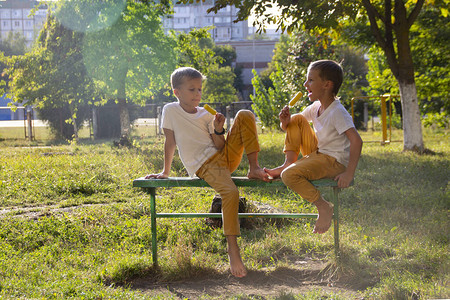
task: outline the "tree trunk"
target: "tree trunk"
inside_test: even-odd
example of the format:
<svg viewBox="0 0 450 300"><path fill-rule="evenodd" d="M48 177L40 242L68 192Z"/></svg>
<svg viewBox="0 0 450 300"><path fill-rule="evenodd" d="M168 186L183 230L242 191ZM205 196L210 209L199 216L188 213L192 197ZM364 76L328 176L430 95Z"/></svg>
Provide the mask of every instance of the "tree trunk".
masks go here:
<svg viewBox="0 0 450 300"><path fill-rule="evenodd" d="M69 110L71 114L71 119L74 130L74 134L73 138L77 143L78 141L78 127L76 121L76 113L75 113L73 108L69 106Z"/></svg>
<svg viewBox="0 0 450 300"><path fill-rule="evenodd" d="M424 147L420 114L415 83L410 83L399 81L399 87L402 106L403 120L404 149L405 150L412 150L420 152L424 152Z"/></svg>
<svg viewBox="0 0 450 300"><path fill-rule="evenodd" d="M121 133L121 137L123 136L127 136L127 138L129 134L130 124L129 113L126 99L124 98L119 98L118 101L119 111L120 121Z"/></svg>

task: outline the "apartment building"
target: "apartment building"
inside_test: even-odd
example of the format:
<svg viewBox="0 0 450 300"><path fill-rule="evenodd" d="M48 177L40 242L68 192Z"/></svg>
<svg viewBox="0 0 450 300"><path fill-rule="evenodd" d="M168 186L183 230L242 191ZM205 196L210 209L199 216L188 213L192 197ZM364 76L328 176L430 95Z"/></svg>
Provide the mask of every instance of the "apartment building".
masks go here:
<svg viewBox="0 0 450 300"><path fill-rule="evenodd" d="M163 24L164 27L167 31L172 29L176 31L184 32L188 32L195 28L202 28L210 26L215 27L210 31L212 38L216 41L225 41L246 39L248 35L248 22L246 21L235 23L232 21L236 18L237 12L235 6L228 6L214 14L215 13L207 13L207 9L213 5L213 0L207 0L198 3L186 4L174 4L174 14L171 16L164 19Z"/></svg>
<svg viewBox="0 0 450 300"><path fill-rule="evenodd" d="M37 36L45 21L48 7L44 6L39 7L35 13L31 14L32 10L41 2L34 0L0 0L0 40L6 39L10 33L20 32L26 38L27 45L31 45Z"/></svg>
<svg viewBox="0 0 450 300"><path fill-rule="evenodd" d="M233 6L227 6L216 13L207 13L207 9L213 6L213 0L207 0L198 3L184 4L174 4L174 15L163 19L163 25L166 31L173 30L186 33L196 28L201 28L211 26L210 34L217 45L231 45L236 51L237 56L235 65L242 68L242 77L245 87L243 98L248 100L248 96L252 91L251 79L253 78L252 68L259 72L267 67L272 58L275 45L279 38L280 33L270 28L264 35L264 40L255 32L255 28L248 26L248 21L243 21L236 23L233 22L237 15L237 9Z"/></svg>

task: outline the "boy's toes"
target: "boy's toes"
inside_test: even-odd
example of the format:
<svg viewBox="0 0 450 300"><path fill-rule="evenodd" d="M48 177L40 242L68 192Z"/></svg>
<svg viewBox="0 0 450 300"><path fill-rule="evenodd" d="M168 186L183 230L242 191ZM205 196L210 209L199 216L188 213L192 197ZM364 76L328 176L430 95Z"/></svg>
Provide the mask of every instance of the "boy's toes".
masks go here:
<svg viewBox="0 0 450 300"><path fill-rule="evenodd" d="M319 216L315 224L315 226L313 232L314 233L322 234L328 231L331 226L333 214L333 204L327 202L327 207L325 208L321 208L319 211Z"/></svg>
<svg viewBox="0 0 450 300"><path fill-rule="evenodd" d="M238 278L242 278L246 276L247 275L247 271L245 267L243 266L240 268L235 268L237 269L231 268L231 271L232 275Z"/></svg>

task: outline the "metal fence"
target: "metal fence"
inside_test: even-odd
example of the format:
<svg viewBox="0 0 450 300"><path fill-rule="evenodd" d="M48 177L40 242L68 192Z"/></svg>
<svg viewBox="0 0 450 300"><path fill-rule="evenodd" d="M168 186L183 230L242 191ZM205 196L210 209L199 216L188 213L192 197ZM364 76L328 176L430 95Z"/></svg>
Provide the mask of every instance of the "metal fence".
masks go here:
<svg viewBox="0 0 450 300"><path fill-rule="evenodd" d="M49 131L48 125L44 122L36 118L37 114L35 109L31 106L20 107L14 112L8 107L0 107L3 110L0 121L0 138L5 138L5 128L23 128L23 135L17 136L6 136L6 138L13 138L18 139L23 138L31 140L35 139L35 133L36 127L42 128ZM148 104L144 106L132 105L128 105L131 121L132 119L132 135L144 136L156 136L162 134L161 127L161 116L163 104ZM118 107L114 105L106 105L99 107L92 107L90 117L82 126L85 132L85 137L96 138L96 134L99 130L99 126L113 126L111 125L105 125L105 121L99 121L99 116L105 116L114 115L118 118ZM213 107L219 112L225 115L227 119L227 127L230 127L237 112L242 109L247 109L252 111L252 101L242 101L240 102L234 102L228 105L217 103L208 103L209 105ZM113 122L112 118L107 120L106 124ZM9 110L8 114L3 112ZM201 106L207 103L200 103Z"/></svg>

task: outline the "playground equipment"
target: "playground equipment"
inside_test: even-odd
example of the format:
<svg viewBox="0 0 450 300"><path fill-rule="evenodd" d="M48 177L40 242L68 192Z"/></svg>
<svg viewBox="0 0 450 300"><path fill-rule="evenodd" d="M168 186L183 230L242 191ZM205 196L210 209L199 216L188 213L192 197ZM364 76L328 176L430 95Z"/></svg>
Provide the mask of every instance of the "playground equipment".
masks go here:
<svg viewBox="0 0 450 300"><path fill-rule="evenodd" d="M382 132L382 138L381 145L389 144L392 140L392 119L391 121L392 113L392 98L399 98L401 95L395 95L386 94L378 96L365 96L353 97L351 100L351 111L353 121L354 119L354 100L373 99L381 99L381 112ZM389 106L389 140L387 134L387 113L386 104L388 100Z"/></svg>

